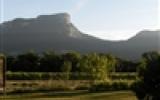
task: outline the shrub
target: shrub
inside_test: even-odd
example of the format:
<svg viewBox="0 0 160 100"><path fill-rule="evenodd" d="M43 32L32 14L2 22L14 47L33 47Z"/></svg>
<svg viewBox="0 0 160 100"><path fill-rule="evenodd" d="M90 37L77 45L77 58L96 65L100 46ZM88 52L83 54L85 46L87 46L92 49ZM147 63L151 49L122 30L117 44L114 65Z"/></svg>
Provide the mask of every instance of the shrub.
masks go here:
<svg viewBox="0 0 160 100"><path fill-rule="evenodd" d="M80 85L82 86L78 86L74 89L77 90L88 90L90 87L87 85Z"/></svg>
<svg viewBox="0 0 160 100"><path fill-rule="evenodd" d="M125 71L125 73L121 72L119 73L115 72L117 73L112 73L108 76L113 80L118 80L116 79L121 80L119 79L125 80L123 79L128 80L136 80L137 78L137 73L132 73L134 72L130 73L126 73Z"/></svg>
<svg viewBox="0 0 160 100"><path fill-rule="evenodd" d="M131 84L128 83L130 82L124 81L115 81L117 82L112 81L111 82L107 82L95 84L91 86L89 90L92 92L101 91L112 91L123 90L127 90L131 89Z"/></svg>

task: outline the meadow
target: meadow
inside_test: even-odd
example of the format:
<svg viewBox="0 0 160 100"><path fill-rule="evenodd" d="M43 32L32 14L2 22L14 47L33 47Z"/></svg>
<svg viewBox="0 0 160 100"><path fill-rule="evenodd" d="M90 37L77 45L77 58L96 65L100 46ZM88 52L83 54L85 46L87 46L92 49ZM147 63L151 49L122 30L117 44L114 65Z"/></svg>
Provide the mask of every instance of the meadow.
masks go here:
<svg viewBox="0 0 160 100"><path fill-rule="evenodd" d="M7 76L6 87L7 92L5 96L4 97L1 93L0 98L0 100L2 99L9 100L56 100L137 100L135 94L131 91L130 91L129 87L135 80L136 82L136 73L114 73L110 74L110 80L105 81L107 82L103 82L96 80L76 80L78 79L73 80L57 79L57 77L57 73L56 75L52 75L49 73L38 73L32 73L26 72L28 73L20 72L7 72ZM56 80L53 79L53 77L56 78ZM16 78L18 80L15 80L15 76Z"/></svg>

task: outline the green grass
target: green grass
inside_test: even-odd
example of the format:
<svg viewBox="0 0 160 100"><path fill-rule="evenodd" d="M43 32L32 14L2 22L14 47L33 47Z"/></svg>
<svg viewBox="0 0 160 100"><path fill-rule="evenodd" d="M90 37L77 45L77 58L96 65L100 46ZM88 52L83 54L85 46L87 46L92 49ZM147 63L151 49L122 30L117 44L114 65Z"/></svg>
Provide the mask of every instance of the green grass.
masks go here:
<svg viewBox="0 0 160 100"><path fill-rule="evenodd" d="M12 72L8 71L6 74L7 76L7 80L47 80L51 79L58 80L62 79L62 80L66 79L66 75L68 75L68 73L56 72L58 73L54 72L55 73L51 72ZM113 72L109 74L109 78L113 80L136 80L137 78L137 73L135 72ZM86 80L86 79L88 80L90 75L89 75L86 73L70 73L70 80Z"/></svg>
<svg viewBox="0 0 160 100"><path fill-rule="evenodd" d="M85 91L74 91L70 92L54 92L38 93L28 93L18 94L14 94L6 95L5 98L2 96L0 96L0 100L2 99L7 100L137 100L135 96L132 92L128 91L121 91L111 92L95 93L89 93Z"/></svg>
<svg viewBox="0 0 160 100"><path fill-rule="evenodd" d="M31 76L35 76L33 81L32 79L33 78L27 75L29 74L24 74L25 77L27 77L29 77L25 79L30 79L28 80L19 80L19 79L24 78L24 77L23 77L17 73L11 73L7 75L10 76L10 80L7 80L7 89L8 91L25 90L35 90L40 88L44 89L48 89L52 91L49 92L48 90L46 91L36 91L25 93L20 93L12 92L12 94L8 94L5 98L1 95L0 96L0 100L137 100L135 94L129 91L120 91L114 92L108 91L110 92L92 93L88 93L88 91L72 91L77 87L87 87L91 85L92 81L93 80L35 80L38 76L39 78L37 79L41 79L41 73L34 74L30 74ZM116 83L122 82L120 83L125 83L129 84L133 83L136 79L136 73L130 74L132 73L112 73L110 77L111 77L112 80L108 80L109 83L118 82ZM59 88L68 89L68 87L70 91L57 92L53 92L53 91L55 88ZM18 78L18 79L18 80L12 80L14 77ZM18 75L21 77L16 77L16 76Z"/></svg>

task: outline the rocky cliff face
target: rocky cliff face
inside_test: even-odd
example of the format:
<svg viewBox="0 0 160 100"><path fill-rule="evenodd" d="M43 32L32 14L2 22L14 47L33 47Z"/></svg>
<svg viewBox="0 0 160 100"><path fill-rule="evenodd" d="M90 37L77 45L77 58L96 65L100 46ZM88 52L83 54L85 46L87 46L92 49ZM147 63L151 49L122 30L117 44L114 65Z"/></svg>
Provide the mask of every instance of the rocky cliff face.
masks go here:
<svg viewBox="0 0 160 100"><path fill-rule="evenodd" d="M111 53L120 57L128 59L138 59L142 53L149 51L158 51L159 49L159 39L160 31L143 31L139 32L136 36L128 40L124 41L114 42L116 41L105 41L89 35L81 33L71 22L70 19L70 15L66 13L59 13L61 14L49 15L41 15L36 18L32 18L28 19L18 18L11 21L5 22L2 24L0 24L0 31L3 36L4 52L11 53L18 53L25 52L29 50L34 50L38 52L42 52L46 50L50 50L50 49L61 52L61 51L74 50L84 53L89 52Z"/></svg>

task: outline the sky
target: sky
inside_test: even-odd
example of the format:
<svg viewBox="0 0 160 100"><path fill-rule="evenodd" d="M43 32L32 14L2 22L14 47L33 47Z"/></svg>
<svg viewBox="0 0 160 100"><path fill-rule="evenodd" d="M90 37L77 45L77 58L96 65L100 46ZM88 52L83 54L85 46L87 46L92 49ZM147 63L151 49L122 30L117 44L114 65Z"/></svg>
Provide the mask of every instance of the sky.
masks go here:
<svg viewBox="0 0 160 100"><path fill-rule="evenodd" d="M158 5L160 4L160 0L0 0L0 23L1 23L5 21L12 20L15 18L33 18L39 15L50 15L50 14L66 12L70 14L72 23L81 31L84 33L92 35L103 39L112 40L120 40L127 39L132 36L133 36L138 32L145 29L160 29L160 24L159 26L160 20L157 18L160 17L160 8Z"/></svg>

